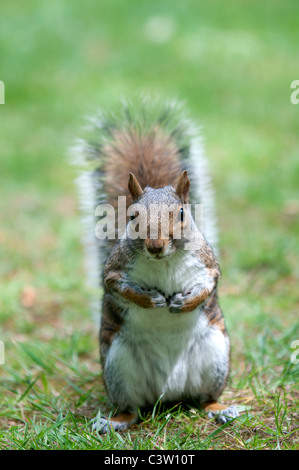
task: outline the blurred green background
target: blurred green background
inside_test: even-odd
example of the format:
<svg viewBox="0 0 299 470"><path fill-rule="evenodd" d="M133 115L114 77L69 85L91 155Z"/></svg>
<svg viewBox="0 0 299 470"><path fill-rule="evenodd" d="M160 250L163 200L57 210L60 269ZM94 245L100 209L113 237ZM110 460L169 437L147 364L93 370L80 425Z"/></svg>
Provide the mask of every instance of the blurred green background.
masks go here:
<svg viewBox="0 0 299 470"><path fill-rule="evenodd" d="M67 159L68 149L80 133L86 117L121 98L130 96L137 91L185 101L190 116L201 124L214 185L220 235L222 278L220 289L221 302L233 343L233 368L237 380L245 373L255 351L263 365L269 355L269 370L274 371L275 360L289 361L291 340L299 339L298 314L299 157L298 152L299 106L291 103L291 82L299 78L298 37L298 0L203 1L155 0L149 2L133 0L27 1L2 3L0 19L0 79L5 83L5 104L0 106L0 256L0 337L5 343L7 369L0 367L0 374L20 384L44 369L38 362L35 370L19 345L26 343L49 355L54 351L57 355L81 353L97 361L98 350L96 332L88 313L88 292L83 282L84 272L73 169L69 167ZM267 341L277 337L280 344L265 351L257 347L256 334ZM19 371L18 380L9 370Z"/></svg>

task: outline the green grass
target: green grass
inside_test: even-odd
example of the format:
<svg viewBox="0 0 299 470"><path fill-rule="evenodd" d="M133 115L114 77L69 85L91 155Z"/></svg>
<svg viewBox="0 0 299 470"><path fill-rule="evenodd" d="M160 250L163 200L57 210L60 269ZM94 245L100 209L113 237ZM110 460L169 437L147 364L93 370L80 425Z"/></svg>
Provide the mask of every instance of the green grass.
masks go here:
<svg viewBox="0 0 299 470"><path fill-rule="evenodd" d="M78 2L25 0L16 7L14 3L2 4L0 22L0 78L5 84L5 105L0 105L1 126L0 199L0 339L5 345L5 364L0 366L0 449L9 449L299 449L298 410L299 366L291 363L292 342L299 339L298 312L299 161L298 157L299 107L290 103L290 83L298 78L298 2L294 0L263 2L220 1L202 2L164 0L148 2L107 0ZM222 401L245 407L243 413L232 425L218 426L208 420L197 408L177 406L169 411L156 406L154 412L141 415L141 424L122 434L114 433L101 437L92 432L89 423L99 409L108 410L99 364L97 330L88 308L91 293L84 283L83 257L73 172L66 160L67 150L80 132L85 116L123 96L129 96L137 90L185 100L191 115L202 125L215 189L220 232L222 278L220 286L220 300L232 342L232 373Z"/></svg>

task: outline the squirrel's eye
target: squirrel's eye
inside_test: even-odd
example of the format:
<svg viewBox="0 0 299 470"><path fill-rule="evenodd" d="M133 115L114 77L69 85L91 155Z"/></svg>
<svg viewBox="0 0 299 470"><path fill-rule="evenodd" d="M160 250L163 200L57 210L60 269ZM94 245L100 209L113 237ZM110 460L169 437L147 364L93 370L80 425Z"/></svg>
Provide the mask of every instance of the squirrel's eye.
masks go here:
<svg viewBox="0 0 299 470"><path fill-rule="evenodd" d="M138 212L135 212L135 214L132 214L130 217L130 219L131 221L135 219L139 214Z"/></svg>
<svg viewBox="0 0 299 470"><path fill-rule="evenodd" d="M180 218L181 222L184 222L184 211L182 207L180 210Z"/></svg>

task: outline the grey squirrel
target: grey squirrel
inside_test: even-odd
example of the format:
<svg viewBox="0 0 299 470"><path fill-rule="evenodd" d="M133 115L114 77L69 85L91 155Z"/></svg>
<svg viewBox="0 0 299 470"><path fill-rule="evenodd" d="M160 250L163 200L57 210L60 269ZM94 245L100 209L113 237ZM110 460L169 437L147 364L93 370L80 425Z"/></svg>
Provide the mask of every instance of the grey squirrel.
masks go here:
<svg viewBox="0 0 299 470"><path fill-rule="evenodd" d="M93 240L87 242L91 263L88 268L102 284L103 291L100 332L100 351L103 376L108 396L117 409L116 414L109 418L100 416L94 421L94 429L105 434L112 426L117 431L126 429L138 420L138 408L155 405L156 401L169 402L192 399L197 400L208 415L223 423L239 415L234 406L225 406L217 403L228 380L230 365L230 343L217 297L217 285L220 275L217 253L217 241L213 211L213 202L206 162L198 132L190 121L185 119L180 106L173 103L162 104L148 100L135 105L123 103L117 113L100 114L93 121L93 136L80 142L77 153L86 167L81 180L81 199L91 221L97 207L110 205L115 212L115 237L100 237L95 247ZM118 196L126 197L126 222L122 233L118 224ZM202 203L204 211L203 234L195 222L193 207ZM133 236L143 223L143 236ZM87 236L94 237L95 220ZM155 236L150 232L153 221L156 228ZM165 219L169 234L164 234ZM152 206L159 209L152 216ZM141 212L146 216L140 219Z"/></svg>

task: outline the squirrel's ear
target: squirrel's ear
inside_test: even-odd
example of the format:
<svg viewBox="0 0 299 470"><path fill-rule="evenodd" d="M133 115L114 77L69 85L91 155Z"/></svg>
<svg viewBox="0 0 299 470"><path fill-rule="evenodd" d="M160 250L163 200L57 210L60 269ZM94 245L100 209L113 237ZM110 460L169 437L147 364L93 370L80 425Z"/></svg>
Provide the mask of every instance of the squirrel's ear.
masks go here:
<svg viewBox="0 0 299 470"><path fill-rule="evenodd" d="M190 181L188 175L187 170L186 170L181 173L176 188L176 193L185 205L186 204L188 203L189 192L190 190Z"/></svg>
<svg viewBox="0 0 299 470"><path fill-rule="evenodd" d="M135 202L143 193L143 191L136 177L131 173L130 172L129 178L128 187L132 197L133 202Z"/></svg>

